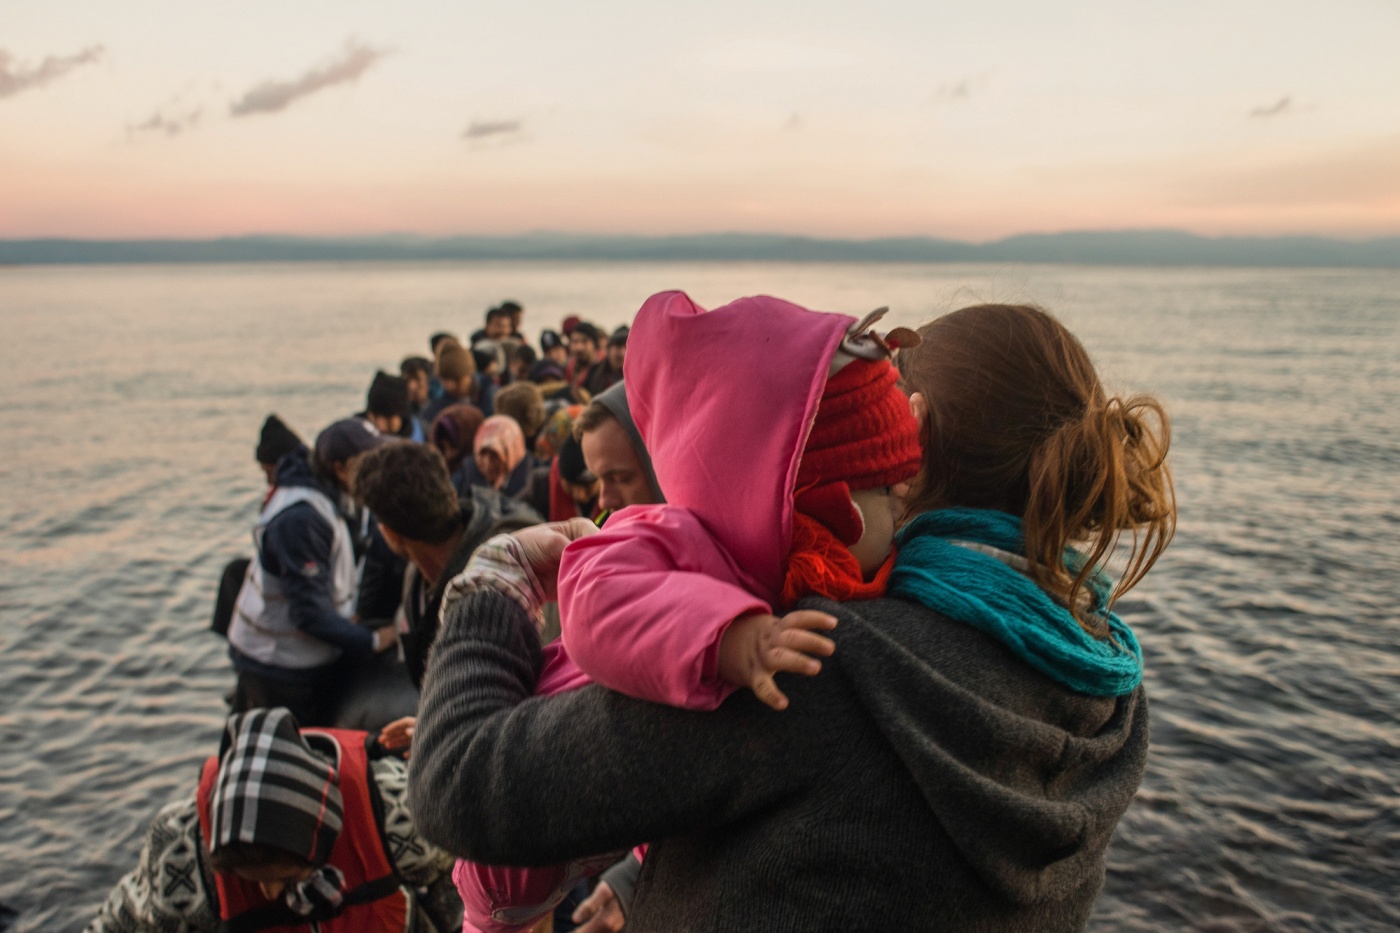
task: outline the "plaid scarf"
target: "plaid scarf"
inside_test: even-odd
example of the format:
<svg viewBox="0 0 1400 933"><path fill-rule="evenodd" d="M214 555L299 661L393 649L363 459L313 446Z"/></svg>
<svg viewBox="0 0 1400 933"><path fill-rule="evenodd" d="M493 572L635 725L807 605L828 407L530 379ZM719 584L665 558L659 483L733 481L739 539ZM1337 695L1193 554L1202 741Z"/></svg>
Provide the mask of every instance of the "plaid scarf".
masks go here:
<svg viewBox="0 0 1400 933"><path fill-rule="evenodd" d="M276 708L234 715L228 722L220 751L220 760L211 807L211 852L235 841L270 846L305 858L315 866L325 865L342 825L343 803L338 784L339 762L313 750L301 735L293 715L286 709Z"/></svg>

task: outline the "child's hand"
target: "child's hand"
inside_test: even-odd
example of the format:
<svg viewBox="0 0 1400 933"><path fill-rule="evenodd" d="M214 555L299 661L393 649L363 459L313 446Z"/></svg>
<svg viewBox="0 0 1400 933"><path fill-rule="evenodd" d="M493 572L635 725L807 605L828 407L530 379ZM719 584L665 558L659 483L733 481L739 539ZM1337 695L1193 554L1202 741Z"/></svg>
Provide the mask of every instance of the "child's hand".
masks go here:
<svg viewBox="0 0 1400 933"><path fill-rule="evenodd" d="M781 618L768 614L753 614L741 617L729 626L720 640L717 675L725 681L739 687L749 686L761 701L777 710L784 710L790 701L775 685L773 674L782 671L813 676L820 672L821 664L817 657L829 657L835 650L834 641L816 632L832 630L838 622L832 615L811 610L802 610L789 613Z"/></svg>
<svg viewBox="0 0 1400 933"><path fill-rule="evenodd" d="M409 757L412 738L416 727L416 717L405 717L394 721L385 726L379 734L378 741L381 747L390 752L402 752L405 758Z"/></svg>

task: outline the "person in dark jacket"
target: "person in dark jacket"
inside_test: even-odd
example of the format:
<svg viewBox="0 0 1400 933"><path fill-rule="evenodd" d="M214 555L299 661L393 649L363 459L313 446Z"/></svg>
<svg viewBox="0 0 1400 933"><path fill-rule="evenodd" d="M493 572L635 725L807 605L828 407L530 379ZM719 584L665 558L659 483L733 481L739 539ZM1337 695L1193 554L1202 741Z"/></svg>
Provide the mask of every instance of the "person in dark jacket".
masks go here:
<svg viewBox="0 0 1400 933"><path fill-rule="evenodd" d="M627 922L628 930L1083 930L1103 882L1108 844L1142 777L1148 748L1148 714L1137 641L1110 606L1151 568L1175 528L1164 410L1151 397L1108 398L1078 340L1037 309L987 306L958 311L920 329L924 344L899 356L923 442L922 470L903 497L908 510L887 598L841 604L813 598L799 606L833 614L835 651L816 677L783 677L791 705L777 713L743 690L709 714L658 706L592 686L549 697L532 697L546 662L535 632L565 544L594 530L584 520L526 530L490 549L497 562L468 567L445 614L421 700L409 794L426 838L461 856L493 864L539 865L651 842ZM1126 571L1116 587L1097 569L1122 531L1134 531Z"/></svg>
<svg viewBox="0 0 1400 933"><path fill-rule="evenodd" d="M616 329L608 339L603 358L589 368L583 384L585 389L594 397L622 381L624 364L629 331L628 325L623 325Z"/></svg>
<svg viewBox="0 0 1400 933"><path fill-rule="evenodd" d="M421 443L426 439L411 413L409 384L405 378L391 375L380 370L375 375L367 392L365 411L356 415L370 421L384 434L399 437Z"/></svg>
<svg viewBox="0 0 1400 933"><path fill-rule="evenodd" d="M364 455L357 464L353 484L355 497L378 517L380 531L388 547L411 564L404 586L402 604L406 628L399 637L411 680L420 688L429 650L437 633L439 609L447 582L461 570L479 545L493 535L540 523L543 519L526 505L485 487L475 486L460 500L448 476L443 456L432 448L419 445L390 445Z"/></svg>
<svg viewBox="0 0 1400 933"><path fill-rule="evenodd" d="M260 431L259 441L255 450L255 457L266 477L269 488L275 485L277 464L284 455L304 446L302 440L275 414L268 414Z"/></svg>
<svg viewBox="0 0 1400 933"><path fill-rule="evenodd" d="M498 490L512 498L525 491L536 463L525 447L523 432L517 422L509 416L495 415L485 419L477 430L473 443L473 457L463 459L452 479L461 496L467 496L471 488L481 486Z"/></svg>
<svg viewBox="0 0 1400 933"><path fill-rule="evenodd" d="M357 594L355 548L350 528L338 505L341 492L346 492L354 458L385 443L388 439L363 419L346 419L332 424L318 435L314 456L301 447L279 460L275 489L265 505L253 534L257 552L238 596L228 634L231 659L239 677L232 700L234 713L258 707L285 706L306 726L327 725L337 699L336 664L344 654L363 657L394 647L396 631L391 625L373 629L356 625L352 617Z"/></svg>
<svg viewBox="0 0 1400 933"><path fill-rule="evenodd" d="M445 340L440 344L435 363L436 374L442 388L442 394L430 402L423 412L422 419L430 425L443 410L456 404L472 404L489 416L493 411L495 385L477 372L473 354L455 342Z"/></svg>
<svg viewBox="0 0 1400 933"><path fill-rule="evenodd" d="M411 356L403 359L400 364L400 375L404 380L407 388L410 417L416 424L414 440L426 441L430 422L424 420L424 411L432 397L433 365L431 360L418 356Z"/></svg>

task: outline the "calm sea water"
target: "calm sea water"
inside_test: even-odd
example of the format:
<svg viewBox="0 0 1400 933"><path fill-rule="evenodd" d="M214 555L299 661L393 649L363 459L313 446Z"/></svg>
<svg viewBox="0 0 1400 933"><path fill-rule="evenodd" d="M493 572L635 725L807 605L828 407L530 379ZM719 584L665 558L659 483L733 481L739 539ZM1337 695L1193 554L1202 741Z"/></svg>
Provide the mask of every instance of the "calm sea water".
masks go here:
<svg viewBox="0 0 1400 933"><path fill-rule="evenodd" d="M226 559L246 551L263 481L251 457L261 419L274 409L308 439L327 422L358 409L374 369L426 350L431 331L475 329L486 307L510 296L524 303L529 335L571 313L616 326L656 289L683 288L707 305L760 291L851 314L890 304L895 322L916 325L946 310L983 300L1040 302L1081 337L1114 387L1160 394L1175 417L1173 458L1181 504L1180 533L1157 569L1122 607L1147 652L1154 746L1146 780L1113 845L1109 879L1095 917L1095 930L1371 930L1400 928L1400 627L1400 272L959 266L440 264L0 269L0 437L0 785L0 901L20 911L18 930L77 931L136 858L148 818L167 800L192 786L199 762L216 748L229 672L222 641L205 630L219 572Z"/></svg>

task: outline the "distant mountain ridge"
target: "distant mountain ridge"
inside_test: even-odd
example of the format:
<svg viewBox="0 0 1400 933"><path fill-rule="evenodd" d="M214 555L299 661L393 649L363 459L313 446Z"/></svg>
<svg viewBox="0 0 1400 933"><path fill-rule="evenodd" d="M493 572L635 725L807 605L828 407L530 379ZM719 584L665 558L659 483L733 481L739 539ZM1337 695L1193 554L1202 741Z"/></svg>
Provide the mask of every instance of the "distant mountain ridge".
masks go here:
<svg viewBox="0 0 1400 933"><path fill-rule="evenodd" d="M461 236L432 238L406 234L328 238L259 235L197 240L87 240L63 238L0 240L0 265L192 263L419 261L452 260L889 262L893 263L994 262L1172 266L1400 267L1400 237L1353 241L1307 236L1271 237L1204 237L1172 230L1124 230L1019 235L984 244L920 237L900 237L860 240L815 238L774 234L721 233L649 237L645 236L533 233L507 237Z"/></svg>

